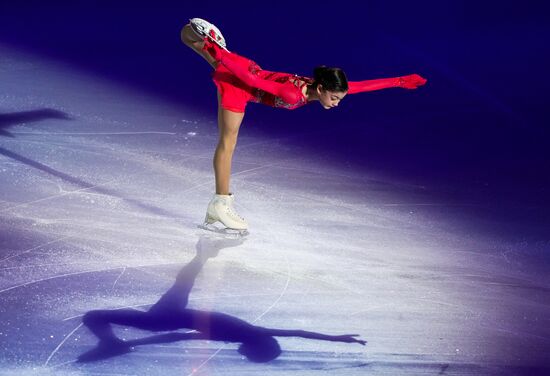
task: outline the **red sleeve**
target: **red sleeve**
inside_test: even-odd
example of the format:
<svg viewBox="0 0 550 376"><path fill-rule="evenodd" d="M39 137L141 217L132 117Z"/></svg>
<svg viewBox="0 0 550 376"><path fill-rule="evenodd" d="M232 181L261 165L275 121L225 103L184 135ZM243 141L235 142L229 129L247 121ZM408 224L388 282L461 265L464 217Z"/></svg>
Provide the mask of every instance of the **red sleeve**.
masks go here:
<svg viewBox="0 0 550 376"><path fill-rule="evenodd" d="M348 82L348 94L352 94L357 93L377 90L389 88L398 87L409 89L414 89L425 84L428 81L415 73L410 75L391 78L386 78L353 82Z"/></svg>
<svg viewBox="0 0 550 376"><path fill-rule="evenodd" d="M389 78L369 80L360 81L352 82L348 82L348 94L353 94L363 92L378 90L387 88L398 87L399 85L399 78L398 77L394 78Z"/></svg>

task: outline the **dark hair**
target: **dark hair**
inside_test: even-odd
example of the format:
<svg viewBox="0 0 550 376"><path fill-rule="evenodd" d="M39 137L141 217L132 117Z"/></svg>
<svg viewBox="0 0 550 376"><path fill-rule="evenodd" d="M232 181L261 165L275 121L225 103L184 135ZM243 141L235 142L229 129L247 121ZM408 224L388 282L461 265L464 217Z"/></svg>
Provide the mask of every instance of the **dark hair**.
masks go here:
<svg viewBox="0 0 550 376"><path fill-rule="evenodd" d="M345 74L343 70L339 68L333 68L322 65L315 68L314 71L314 81L312 85L314 89L320 84L324 90L339 92L344 92L348 91L348 82Z"/></svg>

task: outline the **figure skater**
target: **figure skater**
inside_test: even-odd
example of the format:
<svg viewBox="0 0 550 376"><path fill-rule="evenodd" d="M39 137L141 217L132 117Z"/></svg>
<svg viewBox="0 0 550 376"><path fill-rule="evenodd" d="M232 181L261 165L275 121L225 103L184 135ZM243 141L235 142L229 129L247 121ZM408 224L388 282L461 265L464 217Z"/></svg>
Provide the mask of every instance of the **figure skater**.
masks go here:
<svg viewBox="0 0 550 376"><path fill-rule="evenodd" d="M89 362L124 354L132 351L135 346L156 343L164 343L185 340L211 340L240 343L238 351L253 362L266 362L277 358L282 351L275 337L292 337L349 343L367 344L364 340L357 338L357 334L331 335L301 330L278 329L256 326L238 318L224 313L191 309L187 307L190 292L198 274L208 259L216 256L221 249L241 245L245 238L210 238L202 236L196 246L196 256L180 270L173 285L147 312L134 309L102 310L88 311L83 318L83 323L98 337L99 342L95 348L79 356L78 362ZM124 341L115 336L111 324L129 326L150 331L171 331L173 332L135 340ZM195 332L174 332L179 329L191 329Z"/></svg>
<svg viewBox="0 0 550 376"><path fill-rule="evenodd" d="M219 139L213 159L216 185L216 193L208 205L204 226L220 221L227 229L244 230L248 228L248 222L236 212L233 206L234 198L229 189L232 157L235 149L239 129L244 117L247 102L260 103L279 108L294 109L318 100L325 110L337 107L341 100L348 94L398 87L408 89L414 89L425 84L427 80L416 74L399 77L349 82L341 69L321 66L314 69L313 78L264 70L253 61L227 50L225 39L217 27L202 19L194 17L181 31L181 40L205 59L215 69L212 76L218 90L218 117Z"/></svg>

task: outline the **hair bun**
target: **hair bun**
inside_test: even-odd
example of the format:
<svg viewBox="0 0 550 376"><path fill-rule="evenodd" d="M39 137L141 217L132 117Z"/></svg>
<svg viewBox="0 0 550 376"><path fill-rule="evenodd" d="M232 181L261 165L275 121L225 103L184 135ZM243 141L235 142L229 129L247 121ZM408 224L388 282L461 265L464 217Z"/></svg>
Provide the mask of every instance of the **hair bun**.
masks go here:
<svg viewBox="0 0 550 376"><path fill-rule="evenodd" d="M316 81L320 80L328 68L324 65L321 65L314 68L314 78Z"/></svg>
<svg viewBox="0 0 550 376"><path fill-rule="evenodd" d="M333 68L322 65L314 68L313 73L314 77L314 81L312 85L313 88L317 88L320 84L324 90L345 92L348 91L348 82L344 72L339 68Z"/></svg>

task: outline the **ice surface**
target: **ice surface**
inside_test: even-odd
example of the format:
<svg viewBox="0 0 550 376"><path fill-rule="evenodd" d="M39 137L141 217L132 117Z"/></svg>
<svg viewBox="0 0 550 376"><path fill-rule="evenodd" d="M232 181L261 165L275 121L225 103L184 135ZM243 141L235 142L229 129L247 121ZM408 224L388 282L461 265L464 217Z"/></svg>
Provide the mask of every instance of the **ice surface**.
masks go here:
<svg viewBox="0 0 550 376"><path fill-rule="evenodd" d="M282 140L241 135L234 162L232 185L238 209L251 224L251 233L240 247L224 249L203 265L189 297L189 307L233 316L258 326L280 329L298 329L329 334L360 334L368 346L291 337L278 338L284 353L276 360L263 364L251 363L236 351L238 344L204 340L138 345L135 352L95 362L76 363L77 357L93 348L98 340L80 321L88 310L133 308L145 311L173 284L178 271L192 260L202 231L198 229L214 187L211 159L216 140L215 108L208 119L183 105L178 107L58 64L0 47L0 316L0 374L96 374L123 375L146 374L302 375L333 374L360 375L491 374L512 375L547 366L550 341L550 286L548 265L531 256L548 252L548 242L531 243L485 231L487 219L466 214L461 208L479 205L469 201L449 203L431 194L437 187L419 186L329 162ZM129 340L151 336L151 332L120 326L114 329L120 337Z"/></svg>

